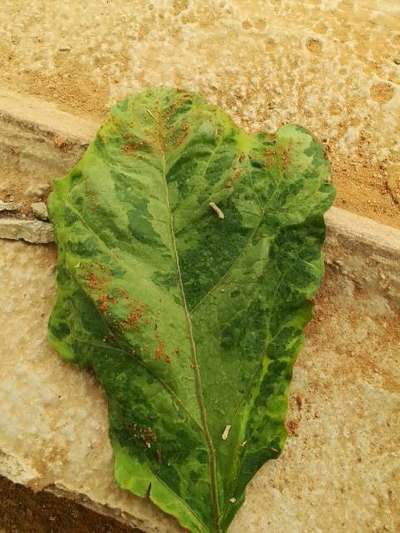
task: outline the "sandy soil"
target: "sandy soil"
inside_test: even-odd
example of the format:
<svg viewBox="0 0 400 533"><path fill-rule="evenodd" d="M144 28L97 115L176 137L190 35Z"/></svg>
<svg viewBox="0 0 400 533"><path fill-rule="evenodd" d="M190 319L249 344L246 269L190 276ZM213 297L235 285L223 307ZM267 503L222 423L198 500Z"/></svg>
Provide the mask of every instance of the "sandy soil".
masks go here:
<svg viewBox="0 0 400 533"><path fill-rule="evenodd" d="M44 492L35 493L31 490L21 485L14 484L5 478L0 477L0 533L142 533L137 529L133 529L123 525L112 518L102 516L72 501Z"/></svg>
<svg viewBox="0 0 400 533"><path fill-rule="evenodd" d="M274 130L285 122L297 122L311 129L325 144L332 162L333 178L338 190L337 205L400 228L400 3L392 0L309 0L302 2L295 0L161 0L150 2L127 0L51 0L2 0L0 14L0 85L57 102L66 110L101 119L115 100L148 85L170 84L198 91L230 112L238 122L249 130Z"/></svg>

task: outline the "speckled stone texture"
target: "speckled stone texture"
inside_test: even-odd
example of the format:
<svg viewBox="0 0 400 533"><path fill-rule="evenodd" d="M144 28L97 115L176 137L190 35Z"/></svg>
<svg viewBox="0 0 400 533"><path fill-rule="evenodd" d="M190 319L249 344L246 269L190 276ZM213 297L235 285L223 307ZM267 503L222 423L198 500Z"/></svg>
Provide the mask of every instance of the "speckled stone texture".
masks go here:
<svg viewBox="0 0 400 533"><path fill-rule="evenodd" d="M285 450L280 458L265 465L249 485L246 501L230 529L230 533L274 533L398 532L400 525L400 507L396 492L399 484L400 448L400 384L399 345L400 275L399 271L400 239L395 229L385 243L385 227L372 225L382 233L383 247L371 244L361 230L356 240L342 229L349 222L331 215L330 234L326 247L328 267L325 282L317 299L315 317L308 327L306 345L295 366L288 420L289 436ZM88 497L95 506L107 505L120 518L149 532L171 532L180 530L176 523L149 504L118 489L113 482L111 449L107 434L107 414L104 396L91 375L61 361L46 342L47 318L54 301L55 251L53 245L39 246L0 240L0 319L2 326L0 333L0 404L2 408L0 431L0 473L35 488L53 486ZM363 219L355 221L362 226Z"/></svg>

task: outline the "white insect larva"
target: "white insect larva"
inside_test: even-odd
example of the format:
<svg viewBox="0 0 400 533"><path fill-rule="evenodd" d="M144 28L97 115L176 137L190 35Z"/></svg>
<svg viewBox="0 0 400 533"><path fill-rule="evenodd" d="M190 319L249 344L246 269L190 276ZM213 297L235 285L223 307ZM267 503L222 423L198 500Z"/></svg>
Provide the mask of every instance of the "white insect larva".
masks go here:
<svg viewBox="0 0 400 533"><path fill-rule="evenodd" d="M223 211L213 202L210 202L209 205L212 210L216 213L219 219L225 219Z"/></svg>
<svg viewBox="0 0 400 533"><path fill-rule="evenodd" d="M231 425L226 425L226 426L222 435L222 439L225 440L227 439L231 428Z"/></svg>

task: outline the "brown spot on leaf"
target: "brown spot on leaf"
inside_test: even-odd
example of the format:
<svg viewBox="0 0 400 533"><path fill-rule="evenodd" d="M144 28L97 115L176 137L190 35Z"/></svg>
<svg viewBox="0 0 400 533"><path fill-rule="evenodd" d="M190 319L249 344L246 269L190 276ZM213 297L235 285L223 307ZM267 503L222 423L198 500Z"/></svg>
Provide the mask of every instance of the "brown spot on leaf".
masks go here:
<svg viewBox="0 0 400 533"><path fill-rule="evenodd" d="M154 355L156 360L161 360L170 365L171 361L171 360L170 356L166 354L165 348L165 344L164 342L160 340L155 350Z"/></svg>
<svg viewBox="0 0 400 533"><path fill-rule="evenodd" d="M87 276L86 281L87 283L90 288L93 289L98 288L99 284L98 280L94 273L91 273Z"/></svg>
<svg viewBox="0 0 400 533"><path fill-rule="evenodd" d="M84 273L83 275L87 285L91 289L101 289L105 286L107 279L103 273L105 269L101 269L103 272L97 273L100 269L97 264L93 264L91 265L82 265L82 270Z"/></svg>
<svg viewBox="0 0 400 533"><path fill-rule="evenodd" d="M289 166L290 162L290 154L288 149L284 149L282 153L282 157L283 167L286 168Z"/></svg>
<svg viewBox="0 0 400 533"><path fill-rule="evenodd" d="M106 313L108 310L108 302L109 298L108 295L103 295L98 299L99 308L102 313Z"/></svg>
<svg viewBox="0 0 400 533"><path fill-rule="evenodd" d="M125 153L130 154L134 153L135 152L144 148L145 142L140 140L133 140L131 139L126 142L122 148Z"/></svg>
<svg viewBox="0 0 400 533"><path fill-rule="evenodd" d="M145 308L144 304L140 304L132 310L128 316L126 320L127 325L132 327L136 327L143 316Z"/></svg>
<svg viewBox="0 0 400 533"><path fill-rule="evenodd" d="M161 341L160 341L155 351L155 358L158 360L163 359L165 356L165 343Z"/></svg>
<svg viewBox="0 0 400 533"><path fill-rule="evenodd" d="M191 130L190 127L191 126L187 123L183 123L180 127L180 129L176 131L176 132L172 138L171 136L171 140L170 144L171 144L173 148L175 148L184 143L188 137Z"/></svg>
<svg viewBox="0 0 400 533"><path fill-rule="evenodd" d="M123 146L123 151L126 153L130 154L136 151L137 150L137 146L132 143L128 143Z"/></svg>

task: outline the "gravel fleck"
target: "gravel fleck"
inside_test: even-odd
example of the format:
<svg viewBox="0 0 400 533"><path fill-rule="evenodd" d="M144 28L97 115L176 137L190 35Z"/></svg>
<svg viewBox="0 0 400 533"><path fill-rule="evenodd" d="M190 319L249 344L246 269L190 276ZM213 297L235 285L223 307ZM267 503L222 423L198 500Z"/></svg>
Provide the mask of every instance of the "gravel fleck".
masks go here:
<svg viewBox="0 0 400 533"><path fill-rule="evenodd" d="M36 218L43 221L48 221L48 212L46 204L43 202L35 202L31 204L31 206L32 212L35 218Z"/></svg>
<svg viewBox="0 0 400 533"><path fill-rule="evenodd" d="M22 208L21 204L20 204L16 202L4 202L0 200L0 211L17 211Z"/></svg>

